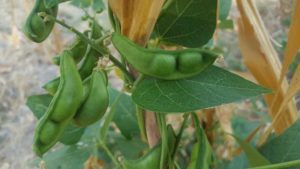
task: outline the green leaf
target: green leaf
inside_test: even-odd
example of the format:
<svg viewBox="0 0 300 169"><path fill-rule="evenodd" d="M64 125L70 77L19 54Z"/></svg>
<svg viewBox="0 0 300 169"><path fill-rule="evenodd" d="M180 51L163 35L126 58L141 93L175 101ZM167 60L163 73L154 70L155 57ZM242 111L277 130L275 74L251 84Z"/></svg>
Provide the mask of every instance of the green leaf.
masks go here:
<svg viewBox="0 0 300 169"><path fill-rule="evenodd" d="M97 12L101 12L105 7L103 1L101 0L72 0L71 4L77 7L81 8L85 8L92 7L93 10Z"/></svg>
<svg viewBox="0 0 300 169"><path fill-rule="evenodd" d="M104 8L104 4L102 0L93 0L92 2L92 6L93 10L97 12L101 12L105 7Z"/></svg>
<svg viewBox="0 0 300 169"><path fill-rule="evenodd" d="M257 150L248 143L235 136L233 136L240 145L244 151L245 152L250 164L250 167L262 166L271 164L264 156L260 154L258 150Z"/></svg>
<svg viewBox="0 0 300 169"><path fill-rule="evenodd" d="M60 0L44 0L44 3L46 8L50 8L59 4L60 2Z"/></svg>
<svg viewBox="0 0 300 169"><path fill-rule="evenodd" d="M219 0L220 5L219 18L221 21L226 20L229 14L232 4L232 0Z"/></svg>
<svg viewBox="0 0 300 169"><path fill-rule="evenodd" d="M101 120L98 121L93 124L88 126L85 131L81 138L80 142L81 142L88 145L95 145L96 147L97 140L99 137L100 133L99 131L102 126L101 125ZM94 148L96 148L95 146Z"/></svg>
<svg viewBox="0 0 300 169"><path fill-rule="evenodd" d="M109 88L110 102L110 104L114 103L118 95L119 97L117 101L116 105L117 106L108 113L114 113L113 120L114 121L121 132L127 139L129 139L133 136L138 134L139 133L139 129L135 112L136 112L135 107L135 105L130 96L124 93L120 93L120 92L112 88Z"/></svg>
<svg viewBox="0 0 300 169"><path fill-rule="evenodd" d="M70 145L75 144L80 141L81 137L83 134L85 130L85 128L80 128L72 124L69 124L65 129L64 133L61 139L60 138L60 142L66 145Z"/></svg>
<svg viewBox="0 0 300 169"><path fill-rule="evenodd" d="M91 4L91 0L72 0L71 3L73 5L80 8L86 8L90 6Z"/></svg>
<svg viewBox="0 0 300 169"><path fill-rule="evenodd" d="M197 142L193 147L191 159L190 164L189 164L187 169L209 169L213 161L213 152L212 150L209 142L204 131L200 125L197 115L193 114L193 117L195 124L197 138Z"/></svg>
<svg viewBox="0 0 300 169"><path fill-rule="evenodd" d="M28 97L27 100L26 104L32 112L37 119L41 118L47 109L52 99L52 96L48 94L44 94L40 95L33 95Z"/></svg>
<svg viewBox="0 0 300 169"><path fill-rule="evenodd" d="M233 159L234 160L228 161L224 164L222 164L224 165L217 168L224 169L241 169L248 168L249 166L247 158L248 157L244 154L246 153L241 153L241 154Z"/></svg>
<svg viewBox="0 0 300 169"><path fill-rule="evenodd" d="M212 37L216 27L217 19L217 0L169 0L162 10L155 27L155 33L162 41L169 42L181 45L188 47L198 47L202 46L208 42Z"/></svg>
<svg viewBox="0 0 300 169"><path fill-rule="evenodd" d="M240 115L233 115L233 117L231 119L231 127L232 125L234 135L236 135L242 138L245 138L249 136L249 132L250 133L256 129L259 126L263 123L261 120L262 119L248 119ZM255 143L256 137L254 137L252 141L252 143ZM253 109L249 108L250 110L254 111ZM250 115L249 115L247 116L252 116Z"/></svg>
<svg viewBox="0 0 300 169"><path fill-rule="evenodd" d="M223 69L213 66L211 66L199 74L191 78L171 81L166 81L148 77L143 80L138 84L133 92L132 98L138 105L146 109L157 112L164 112L168 113L175 112L188 112L211 107L233 102L271 92L269 90L257 85Z"/></svg>
<svg viewBox="0 0 300 169"><path fill-rule="evenodd" d="M295 160L291 161L285 162L273 164L257 167L253 167L248 169L290 169L295 168L293 169L299 168L300 164L300 160Z"/></svg>
<svg viewBox="0 0 300 169"><path fill-rule="evenodd" d="M50 169L83 169L84 167L84 163L88 158L91 153L90 152L89 148L85 146L84 147L78 146L72 145L74 146L66 146L61 148L57 150L46 154L43 158L45 162L45 168Z"/></svg>
<svg viewBox="0 0 300 169"><path fill-rule="evenodd" d="M124 137L116 136L115 135L114 140L117 140L115 144L113 149L116 151L120 151L125 158L126 159L134 160L135 159L139 158L143 151L148 147L139 137L135 137L134 139L130 140L125 139Z"/></svg>
<svg viewBox="0 0 300 169"><path fill-rule="evenodd" d="M41 118L46 111L53 97L51 95L47 94L43 94L41 95L35 95L28 97L26 104L30 109L33 113L36 118L39 119ZM69 124L66 128L62 137L60 140L60 142L66 145L76 144L80 139L82 135L84 132L85 128L80 128L72 124Z"/></svg>
<svg viewBox="0 0 300 169"><path fill-rule="evenodd" d="M298 160L300 156L300 145L299 147L300 139L300 120L298 120L289 128L282 134L272 139L260 148L260 152L268 159L273 163L277 163L286 162L294 160ZM294 169L298 168L299 169L299 167L295 167L293 168L288 168L290 169Z"/></svg>
<svg viewBox="0 0 300 169"><path fill-rule="evenodd" d="M233 20L222 20L219 24L218 28L219 27L221 29L233 29L234 28L234 24Z"/></svg>

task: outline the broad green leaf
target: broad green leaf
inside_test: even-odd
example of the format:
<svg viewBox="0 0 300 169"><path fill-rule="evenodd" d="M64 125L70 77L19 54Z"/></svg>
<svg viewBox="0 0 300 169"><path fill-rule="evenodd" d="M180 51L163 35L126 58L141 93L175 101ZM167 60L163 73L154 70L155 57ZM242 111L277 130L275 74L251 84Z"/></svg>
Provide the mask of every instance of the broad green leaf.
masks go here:
<svg viewBox="0 0 300 169"><path fill-rule="evenodd" d="M35 95L28 97L26 104L30 109L33 113L36 118L39 119L41 118L46 111L52 99L52 96L47 94L43 94L41 95ZM72 124L69 124L66 128L62 137L60 140L60 142L67 145L76 144L80 139L85 130L84 128L80 128Z"/></svg>
<svg viewBox="0 0 300 169"><path fill-rule="evenodd" d="M78 146L72 145L74 146L66 146L61 148L57 150L46 154L43 158L45 162L45 168L48 169L83 169L84 167L84 162L87 160L91 153L88 147L84 146Z"/></svg>
<svg viewBox="0 0 300 169"><path fill-rule="evenodd" d="M60 142L66 145L70 145L75 144L79 141L80 141L81 137L83 134L85 130L85 128L80 128L72 124L69 124L66 128L62 137L60 140Z"/></svg>
<svg viewBox="0 0 300 169"><path fill-rule="evenodd" d="M239 144L244 151L248 159L250 166L251 167L262 166L272 164L262 155L261 155L259 151L253 147L248 143L235 136L233 136Z"/></svg>
<svg viewBox="0 0 300 169"><path fill-rule="evenodd" d="M229 14L232 4L232 0L219 0L220 5L219 18L221 21L226 20Z"/></svg>
<svg viewBox="0 0 300 169"><path fill-rule="evenodd" d="M123 137L117 136L113 139L117 141L116 142L113 149L117 151L120 151L125 158L127 159L131 159L131 160L139 158L140 156L143 152L148 146L138 137L133 138L135 139L128 140Z"/></svg>
<svg viewBox="0 0 300 169"><path fill-rule="evenodd" d="M191 160L189 164L187 169L209 169L213 161L213 152L212 150L209 142L204 131L200 125L197 115L193 114L195 124L197 140L197 143L194 144L192 152Z"/></svg>
<svg viewBox="0 0 300 169"><path fill-rule="evenodd" d="M166 81L148 77L143 80L138 84L133 92L132 97L136 104L146 109L158 112L164 112L168 113L175 112L188 112L211 107L242 100L248 98L260 95L264 93L269 93L270 90L257 85L223 69L213 66L211 66L199 74L191 78L171 81Z"/></svg>
<svg viewBox="0 0 300 169"><path fill-rule="evenodd" d="M208 42L212 37L216 27L217 19L217 0L169 0L162 10L155 27L155 34L160 40L177 44L182 45L188 47L198 47L202 46Z"/></svg>
<svg viewBox="0 0 300 169"><path fill-rule="evenodd" d="M84 133L81 138L80 142L81 142L88 145L96 145L97 141L97 139L98 139L100 135L101 121L97 121L97 122L87 127L86 128Z"/></svg>
<svg viewBox="0 0 300 169"><path fill-rule="evenodd" d="M274 138L269 141L264 145L260 148L260 151L270 162L275 163L288 162L286 161L298 160L300 156L300 145L299 147L300 139L300 120L296 122L282 134L281 135ZM288 168L291 169L299 169L300 167L295 167L293 168Z"/></svg>
<svg viewBox="0 0 300 169"><path fill-rule="evenodd" d="M139 133L139 129L137 121L135 111L136 113L135 106L135 105L130 96L122 92L118 99L116 104L117 106L113 109L110 110L115 112L111 112L109 113L114 113L113 120L116 124L120 130L123 135L128 139L130 139L133 135L137 135ZM109 88L110 102L110 104L114 102L117 97L120 93L120 92L112 88Z"/></svg>

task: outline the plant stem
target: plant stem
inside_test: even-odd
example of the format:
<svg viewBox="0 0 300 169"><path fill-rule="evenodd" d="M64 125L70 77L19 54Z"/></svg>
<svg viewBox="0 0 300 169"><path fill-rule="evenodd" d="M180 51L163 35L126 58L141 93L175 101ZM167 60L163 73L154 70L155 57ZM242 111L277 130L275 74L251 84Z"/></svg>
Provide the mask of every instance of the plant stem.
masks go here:
<svg viewBox="0 0 300 169"><path fill-rule="evenodd" d="M52 20L64 27L71 31L81 38L84 42L88 44L99 53L104 54L108 54L109 58L116 66L120 68L120 69L128 79L132 84L134 82L133 78L134 79L132 75L127 71L126 66L125 66L121 63L114 57L103 48L99 46L93 41L88 38L83 34L76 29L74 27L70 26L62 21L57 19L54 17L43 12L37 14L43 17L45 17L46 20Z"/></svg>
<svg viewBox="0 0 300 169"><path fill-rule="evenodd" d="M119 163L112 153L105 144L106 143L103 143L101 139L98 140L99 146L101 146L110 158L115 165L117 169L120 165Z"/></svg>
<svg viewBox="0 0 300 169"><path fill-rule="evenodd" d="M112 10L109 4L108 6L108 12L109 20L113 29L116 31L117 31L116 28L116 24L114 15Z"/></svg>
<svg viewBox="0 0 300 169"><path fill-rule="evenodd" d="M170 156L173 158L175 157L180 141L182 137L182 135L188 121L188 116L189 118L190 113L187 113L183 115L183 117L184 119L179 132L177 136L176 135L176 140L174 148L174 151L172 155Z"/></svg>
<svg viewBox="0 0 300 169"><path fill-rule="evenodd" d="M176 161L174 162L176 169L181 169L181 168L177 162Z"/></svg>
<svg viewBox="0 0 300 169"><path fill-rule="evenodd" d="M263 166L248 168L251 169L282 169L290 167L300 166L300 160L293 160L295 161L291 161L280 163L274 164Z"/></svg>
<svg viewBox="0 0 300 169"><path fill-rule="evenodd" d="M141 109L137 104L136 106L136 113L138 124L140 130L141 138L143 141L147 142L147 138L145 129L145 125L144 116L143 109Z"/></svg>
<svg viewBox="0 0 300 169"><path fill-rule="evenodd" d="M157 116L159 120L158 119L159 123L157 124L159 124L161 135L161 143L162 141L161 146L162 146L161 151L160 168L160 169L164 169L164 167L166 156L168 152L168 133L166 124L165 115L160 113L156 113Z"/></svg>
<svg viewBox="0 0 300 169"><path fill-rule="evenodd" d="M121 92L116 98L112 104L111 107L110 111L108 113L106 117L105 115L105 120L102 126L101 125L100 134L100 140L103 140L103 142L106 142L107 131L108 131L110 123L112 120L115 113L115 110L120 98L121 94Z"/></svg>

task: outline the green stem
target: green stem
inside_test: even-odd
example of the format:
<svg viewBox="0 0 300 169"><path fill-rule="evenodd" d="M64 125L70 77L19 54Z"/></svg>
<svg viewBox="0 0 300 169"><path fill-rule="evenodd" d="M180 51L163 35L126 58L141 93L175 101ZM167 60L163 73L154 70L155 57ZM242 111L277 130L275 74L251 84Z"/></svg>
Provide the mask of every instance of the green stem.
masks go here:
<svg viewBox="0 0 300 169"><path fill-rule="evenodd" d="M114 15L112 10L109 4L108 7L108 15L112 28L116 31L117 31L116 28L116 24Z"/></svg>
<svg viewBox="0 0 300 169"><path fill-rule="evenodd" d="M98 141L99 145L102 149L103 147L103 149L107 154L110 158L116 167L117 169L120 165L121 166L117 160L109 149L105 144L106 143L103 143L101 139L99 140Z"/></svg>
<svg viewBox="0 0 300 169"><path fill-rule="evenodd" d="M140 74L134 83L132 89L131 88L132 92L136 87L145 77L145 75L144 74Z"/></svg>
<svg viewBox="0 0 300 169"><path fill-rule="evenodd" d="M181 169L181 168L177 162L176 161L174 162L176 169Z"/></svg>
<svg viewBox="0 0 300 169"><path fill-rule="evenodd" d="M176 137L176 143L175 141L174 151L172 155L170 156L173 158L175 157L179 144L183 134L183 132L187 124L189 115L191 114L189 113L187 113L183 115L184 120L183 121L182 125L178 134Z"/></svg>
<svg viewBox="0 0 300 169"><path fill-rule="evenodd" d="M141 139L146 142L147 142L147 139L145 127L144 114L143 109L141 109L137 104L136 106L136 113L138 124L140 131L141 135Z"/></svg>
<svg viewBox="0 0 300 169"><path fill-rule="evenodd" d="M108 132L109 126L112 120L115 113L116 105L117 107L121 94L121 92L116 98L113 103L112 102L111 108L108 115L105 118L103 125L101 126L100 133L100 140L104 140L102 141L106 142L107 130Z"/></svg>
<svg viewBox="0 0 300 169"><path fill-rule="evenodd" d="M168 134L167 127L166 123L165 116L164 114L156 113L156 114L158 118L159 124L161 135L161 140L162 144L161 153L160 165L160 169L164 169L164 166L166 157L168 150Z"/></svg>
<svg viewBox="0 0 300 169"><path fill-rule="evenodd" d="M76 34L79 37L86 43L88 44L99 53L104 54L108 54L109 58L116 66L120 68L120 69L130 81L131 82L133 83L134 82L133 77L123 64L121 63L114 57L103 48L99 46L93 41L92 41L83 34L73 27L70 26L62 21L58 20L54 17L43 12L37 14L43 17L45 17L46 20L52 20L64 27Z"/></svg>
<svg viewBox="0 0 300 169"><path fill-rule="evenodd" d="M282 169L290 167L300 166L300 160L296 160L292 161L286 162L274 164L263 166L248 168L251 169Z"/></svg>

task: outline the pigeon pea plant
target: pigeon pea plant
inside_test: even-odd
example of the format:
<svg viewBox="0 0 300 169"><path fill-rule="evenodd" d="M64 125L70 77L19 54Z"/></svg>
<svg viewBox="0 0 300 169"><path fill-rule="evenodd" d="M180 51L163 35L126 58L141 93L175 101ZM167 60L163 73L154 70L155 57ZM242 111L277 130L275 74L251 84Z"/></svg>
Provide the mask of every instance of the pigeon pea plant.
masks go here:
<svg viewBox="0 0 300 169"><path fill-rule="evenodd" d="M205 129L195 112L199 110L237 101L270 92L268 89L259 86L213 64L220 54L211 43L213 34L216 28L217 18L217 0L170 0L166 1L153 31L147 47L142 47L121 34L120 22L110 8L106 9L112 24L112 30L104 30L98 21L96 16L105 11L105 3L99 0L72 0L71 4L85 10L81 21L88 24L88 30L79 31L66 22L57 18L60 4L69 0L36 0L35 4L24 25L24 34L34 42L39 43L45 40L50 34L55 23L74 33L75 41L53 58L53 64L60 67L60 76L50 81L43 86L46 93L29 97L27 104L38 120L34 135L33 151L45 161L46 168L60 168L67 169L82 168L93 164L103 168L138 169L206 169L217 167L217 161L212 147L206 135ZM161 137L155 146L148 146L145 124L145 111L155 111L156 123ZM238 141L244 149L252 167L270 165L270 162L255 149L236 137ZM113 87L107 74L113 71L119 76L124 82L123 90L118 90ZM179 129L174 129L165 119L175 113L182 114L182 119ZM187 139L189 144L182 144L182 138L186 136L184 130L188 126L194 128L193 137ZM228 3L221 3L221 14L228 15ZM111 48L107 48L110 42L120 54L120 59L114 56ZM163 50L162 45L174 46L177 50ZM91 158L96 157L96 162Z"/></svg>

